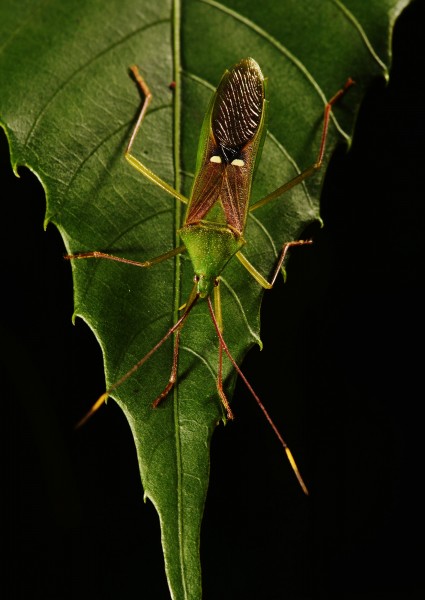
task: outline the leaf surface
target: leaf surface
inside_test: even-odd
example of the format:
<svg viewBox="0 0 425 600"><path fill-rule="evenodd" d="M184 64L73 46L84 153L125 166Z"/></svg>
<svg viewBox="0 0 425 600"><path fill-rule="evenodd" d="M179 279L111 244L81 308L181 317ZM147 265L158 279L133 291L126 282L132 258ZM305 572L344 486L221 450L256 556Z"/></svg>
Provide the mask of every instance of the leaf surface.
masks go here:
<svg viewBox="0 0 425 600"><path fill-rule="evenodd" d="M140 93L128 73L128 66L138 64L155 97L137 140L134 153L159 176L189 194L195 166L198 137L208 101L225 68L248 56L255 58L269 79L269 130L254 185L253 203L313 163L319 148L324 104L351 76L358 83L335 108L330 129L327 158L338 141L349 141L361 97L372 79L388 75L392 23L408 1L317 0L313 2L258 0L159 2L127 0L104 2L89 0L78 6L70 0L60 2L3 2L0 11L0 119L9 139L13 166L26 165L39 177L47 196L46 222L54 223L62 233L67 253L99 250L143 261L169 251L179 243L176 231L182 222L182 206L131 168L122 155L141 105ZM183 330L178 385L156 411L150 405L169 380L173 344L170 339L140 370L112 394L125 413L135 439L145 496L155 504L160 518L167 575L172 596L177 599L201 598L199 535L209 475L209 444L214 427L224 416L216 391L217 341L205 303L197 305ZM189 260L184 255L144 270L108 261L73 261L75 315L84 319L96 335L104 355L107 386L113 384L153 347L177 319L178 311L191 290L193 274ZM269 276L283 242L299 238L306 227L319 219L319 194L324 170L283 197L254 212L248 222L246 255L262 274ZM262 291L237 260L232 260L222 274L224 337L239 363L252 344L261 344L259 314ZM226 385L229 395L235 381L229 361L225 363Z"/></svg>

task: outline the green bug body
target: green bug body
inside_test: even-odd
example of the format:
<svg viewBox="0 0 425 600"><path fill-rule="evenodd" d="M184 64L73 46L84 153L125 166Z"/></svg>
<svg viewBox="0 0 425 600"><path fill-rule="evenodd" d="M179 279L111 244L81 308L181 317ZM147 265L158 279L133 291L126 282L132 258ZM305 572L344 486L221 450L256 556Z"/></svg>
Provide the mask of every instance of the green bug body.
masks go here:
<svg viewBox="0 0 425 600"><path fill-rule="evenodd" d="M264 139L266 115L265 81L259 66L253 59L249 58L237 64L232 70L225 73L211 102L204 121L199 142L196 174L184 224L180 234L190 256L198 282L198 290L202 298L211 292L217 278L227 263L242 247L246 242L243 235L245 229L254 170L261 154L260 150Z"/></svg>
<svg viewBox="0 0 425 600"><path fill-rule="evenodd" d="M178 200L188 205L184 222L179 232L183 245L146 262L139 262L97 251L68 255L68 259L102 258L147 268L185 251L189 254L195 275L195 284L181 316L157 344L101 396L80 424L86 421L114 390L121 385L152 356L169 337L174 334L173 362L169 382L153 403L154 408L166 397L176 382L178 374L178 356L181 330L198 298L206 298L219 343L218 351L217 391L230 419L233 415L223 388L222 373L222 357L224 351L256 400L283 446L304 493L308 493L289 449L260 400L244 376L223 339L219 287L220 274L234 255L263 288L270 289L277 278L289 249L293 246L312 243L304 240L291 241L284 243L270 282L255 268L240 251L247 242L244 237L248 212L255 210L274 200L311 175L322 166L331 108L353 83L351 79L334 95L325 108L321 143L315 163L253 205L249 205L253 176L259 161L266 132L267 112L266 81L258 64L251 58L245 58L224 74L208 108L201 131L194 182L189 200L145 166L130 152L152 98L149 88L135 66L131 70L144 96L143 105L125 153L126 160L147 178Z"/></svg>

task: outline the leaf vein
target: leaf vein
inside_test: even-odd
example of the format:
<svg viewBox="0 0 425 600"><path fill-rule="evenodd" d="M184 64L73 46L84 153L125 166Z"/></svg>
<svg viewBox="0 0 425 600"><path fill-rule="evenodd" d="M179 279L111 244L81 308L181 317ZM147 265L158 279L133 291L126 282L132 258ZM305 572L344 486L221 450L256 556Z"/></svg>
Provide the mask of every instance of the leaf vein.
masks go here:
<svg viewBox="0 0 425 600"><path fill-rule="evenodd" d="M215 0L198 0L229 15L240 22L266 40L294 64L312 86L322 100L325 106L328 103L325 95L318 83L305 66L292 52L256 23L233 10L221 4ZM344 131L333 114L331 112L331 118L340 134L349 142L350 136Z"/></svg>
<svg viewBox="0 0 425 600"><path fill-rule="evenodd" d="M373 47L365 31L359 22L351 11L339 0L332 0L333 2L352 24L358 32L367 49L373 58L376 62L383 70L385 79L388 80L389 78L389 72L387 66L380 58L378 54Z"/></svg>
<svg viewBox="0 0 425 600"><path fill-rule="evenodd" d="M140 34L140 32L148 30L149 28L169 22L169 19L158 19L158 20L139 28L120 39L116 43L111 44L73 71L68 78L64 79L51 96L47 100L34 118L33 123L24 142L24 145L28 145L38 125L42 118L56 98L69 84L76 76L80 74L92 64L96 62L100 58L129 40L136 35Z"/></svg>

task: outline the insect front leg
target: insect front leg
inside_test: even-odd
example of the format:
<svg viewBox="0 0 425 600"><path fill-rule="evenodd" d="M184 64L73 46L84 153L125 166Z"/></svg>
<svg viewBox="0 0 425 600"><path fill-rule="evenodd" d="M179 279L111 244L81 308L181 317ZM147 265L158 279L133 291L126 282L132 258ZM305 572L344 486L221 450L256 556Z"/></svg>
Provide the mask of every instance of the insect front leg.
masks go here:
<svg viewBox="0 0 425 600"><path fill-rule="evenodd" d="M147 111L149 105L152 99L152 93L140 73L136 66L131 66L130 70L143 95L144 100L135 126L129 141L124 155L126 159L131 165L148 179L157 185L165 191L185 204L188 204L188 199L144 165L131 153L133 146L135 140Z"/></svg>

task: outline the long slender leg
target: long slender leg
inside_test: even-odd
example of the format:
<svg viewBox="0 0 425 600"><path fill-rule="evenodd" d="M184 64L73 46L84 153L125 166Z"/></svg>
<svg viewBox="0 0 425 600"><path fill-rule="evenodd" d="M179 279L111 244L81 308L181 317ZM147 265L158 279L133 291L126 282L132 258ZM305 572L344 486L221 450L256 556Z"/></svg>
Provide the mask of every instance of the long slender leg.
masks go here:
<svg viewBox="0 0 425 600"><path fill-rule="evenodd" d="M146 177L165 191L185 204L188 202L187 198L181 194L170 185L159 177L143 164L131 153L133 145L152 98L152 94L151 92L136 66L132 66L130 69L144 97L143 104L137 121L131 136L125 152L125 158L132 166Z"/></svg>
<svg viewBox="0 0 425 600"><path fill-rule="evenodd" d="M228 400L223 387L223 378L222 374L223 360L223 348L219 339L218 354L218 360L217 383L217 391L219 395L221 401L226 411L227 419L231 420L235 419L232 411Z"/></svg>
<svg viewBox="0 0 425 600"><path fill-rule="evenodd" d="M346 92L355 82L350 78L345 84L329 101L326 105L324 111L323 123L320 147L318 153L315 163L306 169L298 175L269 194L251 206L249 210L253 211L269 203L300 183L322 167L328 133L330 115L332 107ZM236 255L239 260L249 272L263 288L268 289L272 288L285 259L288 251L290 247L308 244L312 244L312 240L299 240L285 243L282 247L278 262L270 282L255 268L240 251Z"/></svg>
<svg viewBox="0 0 425 600"><path fill-rule="evenodd" d="M267 420L284 449L289 462L298 481L304 493L308 495L309 493L301 475L291 451L267 411L260 399L239 367L232 355L222 335L221 327L217 321L210 297L207 298L209 311L218 337L221 349L224 350L236 371L243 381L265 416Z"/></svg>
<svg viewBox="0 0 425 600"><path fill-rule="evenodd" d="M115 390L123 384L144 364L148 361L151 357L165 342L174 332L177 332L176 339L180 337L180 332L186 320L192 309L198 300L199 294L192 292L183 314L178 320L146 355L141 358L138 362L117 381L112 385L101 395L88 412L76 425L77 429L81 426L98 410L111 394ZM174 350L173 359L173 370L177 371L177 361L176 350ZM169 387L167 394L173 386L167 385L160 397L161 400L165 396L164 392ZM178 352L178 339L177 341L177 354ZM176 340L174 347L176 348Z"/></svg>
<svg viewBox="0 0 425 600"><path fill-rule="evenodd" d="M181 332L181 327L176 332L173 349L173 359L171 372L170 377L168 383L164 389L157 397L152 403L152 407L155 408L160 404L162 400L166 398L171 390L174 386L177 380L178 362L179 348Z"/></svg>
<svg viewBox="0 0 425 600"><path fill-rule="evenodd" d="M236 256L243 265L262 287L266 289L271 289L275 282L288 252L291 247L312 244L312 240L295 240L297 241L286 242L283 246L274 272L270 281L267 280L248 260L241 252L237 252Z"/></svg>
<svg viewBox="0 0 425 600"><path fill-rule="evenodd" d="M177 380L178 364L179 351L181 331L185 321L185 317L192 308L199 298L199 294L197 290L197 283L193 287L190 295L187 301L183 306L184 312L182 316L178 321L179 325L174 327L175 336L173 350L173 359L171 372L169 380L165 388L152 403L153 408L155 408L160 404L163 399L165 399L174 386Z"/></svg>
<svg viewBox="0 0 425 600"><path fill-rule="evenodd" d="M147 261L141 262L132 260L102 252L97 251L78 253L64 256L65 259L72 260L93 258L100 259L105 259L132 265L139 267L148 268L170 258L186 251L186 247L182 245L168 252Z"/></svg>
<svg viewBox="0 0 425 600"><path fill-rule="evenodd" d="M223 387L223 347L219 337L218 356L217 384L217 392L226 411L227 417L229 420L233 420L234 416ZM216 285L214 288L214 312L216 321L221 333L223 330L222 318L221 303L219 280L218 279Z"/></svg>
<svg viewBox="0 0 425 600"><path fill-rule="evenodd" d="M329 120L332 107L346 92L354 83L354 82L350 77L345 84L329 101L326 105L324 110L323 125L321 138L321 142L316 160L314 163L288 182L284 184L251 206L249 210L251 212L269 203L297 185L312 175L321 168L325 151L329 125Z"/></svg>

